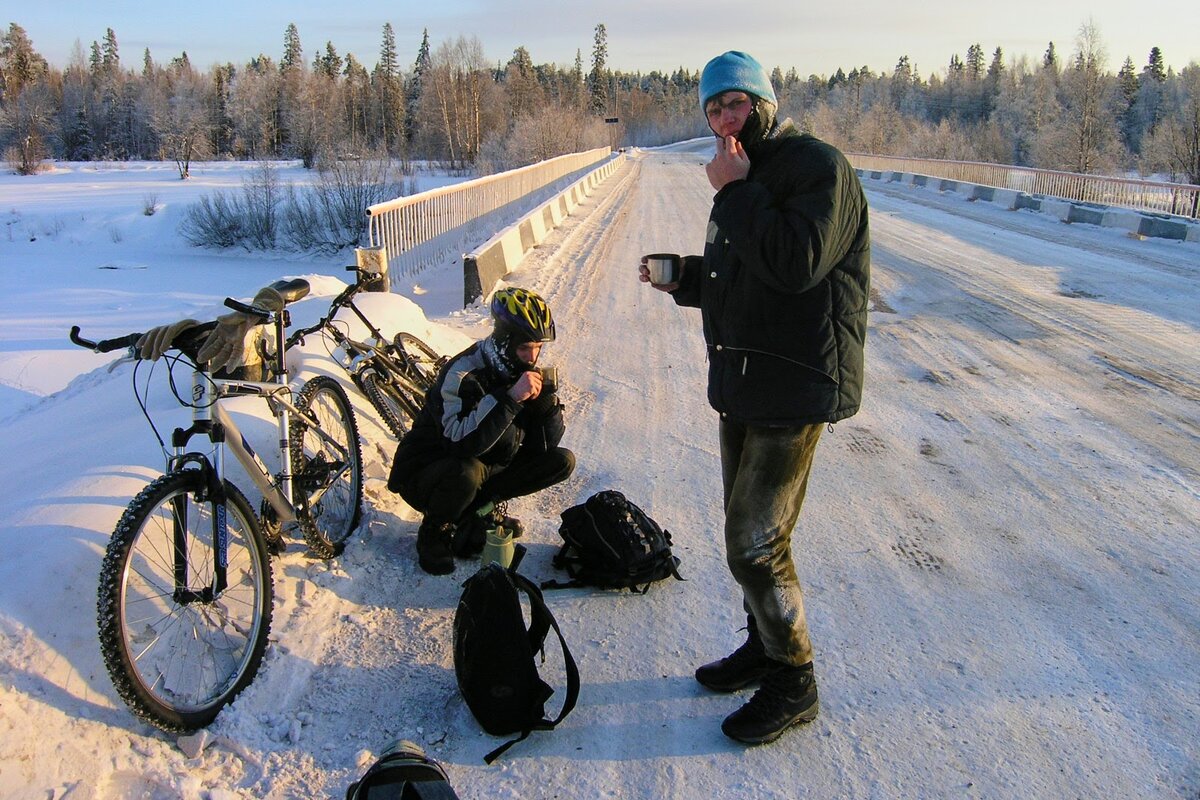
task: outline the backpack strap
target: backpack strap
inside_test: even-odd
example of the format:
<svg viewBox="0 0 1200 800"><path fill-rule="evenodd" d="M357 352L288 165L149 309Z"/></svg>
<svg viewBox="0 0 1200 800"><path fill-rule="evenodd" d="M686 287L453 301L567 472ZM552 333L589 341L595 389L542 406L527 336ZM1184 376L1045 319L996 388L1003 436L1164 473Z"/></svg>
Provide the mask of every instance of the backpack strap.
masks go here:
<svg viewBox="0 0 1200 800"><path fill-rule="evenodd" d="M526 594L529 599L531 609L530 640L535 649L541 649L549 629L553 628L559 640L563 655L567 681L567 687L563 705L555 720L544 719L522 732L520 736L505 743L489 753L484 758L485 763L490 764L511 747L527 738L533 730L547 730L552 729L563 720L576 704L580 688L580 677L577 666L559 626L546 605L541 592L537 585L527 578L514 571L509 572L515 586ZM535 631L540 632L540 638L533 639Z"/></svg>
<svg viewBox="0 0 1200 800"><path fill-rule="evenodd" d="M565 570L572 580L568 582L560 582L556 580L548 580L540 583L540 589L559 589L584 587L588 585L579 579L578 557L573 555L573 545L568 541L562 545L552 561L554 567Z"/></svg>

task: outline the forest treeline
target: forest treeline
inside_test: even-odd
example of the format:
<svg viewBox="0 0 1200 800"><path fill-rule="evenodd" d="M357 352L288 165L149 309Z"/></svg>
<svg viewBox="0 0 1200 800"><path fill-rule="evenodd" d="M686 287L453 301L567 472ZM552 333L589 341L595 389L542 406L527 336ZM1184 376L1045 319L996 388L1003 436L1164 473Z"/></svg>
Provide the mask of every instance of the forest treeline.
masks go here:
<svg viewBox="0 0 1200 800"><path fill-rule="evenodd" d="M625 72L608 66L606 27L597 24L587 65L579 49L573 65L535 64L526 47L518 47L506 63L489 63L479 38L461 36L433 47L425 30L411 62L401 59L392 24L384 24L377 58L371 67L350 53L341 54L332 41L307 51L294 24L284 31L281 54L197 69L184 53L160 63L147 49L131 64L111 27L87 49L79 42L64 69L48 64L20 25L11 22L0 40L0 147L14 170L33 173L48 158L71 160L174 159L185 178L191 160L300 158L308 166L365 156L434 161L452 169L488 173L602 145L650 146L708 134L696 98L699 70ZM1052 41L1041 58L1006 61L1002 50L974 44L925 77L904 55L889 72L857 67L818 77L775 66L772 75L782 116L849 152L991 162L1086 173L1160 175L1174 181L1200 183L1200 63L1170 69L1157 46L1140 67L1129 56L1116 74L1106 71L1107 53L1094 25L1082 25L1071 52L1060 55Z"/></svg>

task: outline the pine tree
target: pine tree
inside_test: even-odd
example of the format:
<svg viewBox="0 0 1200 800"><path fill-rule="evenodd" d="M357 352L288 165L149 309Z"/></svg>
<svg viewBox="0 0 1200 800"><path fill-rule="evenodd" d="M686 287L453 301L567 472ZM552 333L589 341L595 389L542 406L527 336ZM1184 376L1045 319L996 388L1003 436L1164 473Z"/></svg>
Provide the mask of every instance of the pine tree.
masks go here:
<svg viewBox="0 0 1200 800"><path fill-rule="evenodd" d="M966 77L970 80L976 80L982 77L984 73L984 55L983 48L978 44L973 44L968 48L965 61Z"/></svg>
<svg viewBox="0 0 1200 800"><path fill-rule="evenodd" d="M372 76L372 81L375 95L378 127L376 136L378 143L390 153L396 151L404 131L404 97L399 75L399 66L394 31L391 23L385 23L382 30L380 57Z"/></svg>
<svg viewBox="0 0 1200 800"><path fill-rule="evenodd" d="M399 73L399 68L394 30L390 22L383 24L378 68L383 74L394 76Z"/></svg>
<svg viewBox="0 0 1200 800"><path fill-rule="evenodd" d="M327 41L323 55L319 53L314 56L313 72L335 81L340 76L344 62L331 41Z"/></svg>
<svg viewBox="0 0 1200 800"><path fill-rule="evenodd" d="M211 117L211 129L212 151L217 155L231 154L234 146L234 124L229 112L231 86L235 72L232 63L213 68L213 87Z"/></svg>
<svg viewBox="0 0 1200 800"><path fill-rule="evenodd" d="M1138 96L1133 113L1142 137L1153 135L1157 129L1163 117L1166 75L1161 49L1155 46L1150 52L1147 63L1138 79Z"/></svg>
<svg viewBox="0 0 1200 800"><path fill-rule="evenodd" d="M74 118L63 139L63 157L68 160L77 161L84 161L91 160L93 156L91 129L84 106L79 106L75 112Z"/></svg>
<svg viewBox="0 0 1200 800"><path fill-rule="evenodd" d="M987 72L987 77L994 83L999 81L1004 72L1003 53L1002 48L997 47L994 51L992 60L989 65Z"/></svg>
<svg viewBox="0 0 1200 800"><path fill-rule="evenodd" d="M1057 55L1053 41L1050 41L1043 57L1043 67L1057 71L1059 67Z"/></svg>
<svg viewBox="0 0 1200 800"><path fill-rule="evenodd" d="M101 49L101 64L103 71L111 75L117 73L120 68L120 63L117 39L115 34L112 28L107 28Z"/></svg>
<svg viewBox="0 0 1200 800"><path fill-rule="evenodd" d="M285 31L283 56L280 65L280 72L285 73L302 70L303 65L303 51L297 27L294 23L289 23Z"/></svg>
<svg viewBox="0 0 1200 800"><path fill-rule="evenodd" d="M1162 53L1160 48L1156 46L1151 49L1147 65L1143 71L1143 75L1161 85L1165 82L1167 77Z"/></svg>
<svg viewBox="0 0 1200 800"><path fill-rule="evenodd" d="M172 59L168 67L171 74L175 76L183 74L189 74L193 71L191 63L186 51L182 51L181 55Z"/></svg>
<svg viewBox="0 0 1200 800"><path fill-rule="evenodd" d="M425 80L429 73L431 62L431 57L428 30L423 28L422 38L407 87L405 100L406 108L405 126L404 133L406 142L411 143L417 134L419 111Z"/></svg>
<svg viewBox="0 0 1200 800"><path fill-rule="evenodd" d="M774 92L778 101L782 104L782 98L784 87L784 77L780 66L775 66L770 75L770 80Z"/></svg>
<svg viewBox="0 0 1200 800"><path fill-rule="evenodd" d="M1126 107L1132 105L1136 98L1139 86L1139 82L1132 59L1127 56L1117 75L1117 84Z"/></svg>
<svg viewBox="0 0 1200 800"><path fill-rule="evenodd" d="M583 65L581 49L577 49L574 65L569 78L569 95L571 107L582 109L583 105L584 87L584 80Z"/></svg>
<svg viewBox="0 0 1200 800"><path fill-rule="evenodd" d="M608 93L609 75L607 67L607 36L605 24L601 23L595 27L592 69L588 76L587 85L589 97L590 109L594 114L603 115L608 110Z"/></svg>
<svg viewBox="0 0 1200 800"><path fill-rule="evenodd" d="M102 67L102 57L99 43L94 40L91 44L89 59L89 71L91 76L96 79L100 78Z"/></svg>

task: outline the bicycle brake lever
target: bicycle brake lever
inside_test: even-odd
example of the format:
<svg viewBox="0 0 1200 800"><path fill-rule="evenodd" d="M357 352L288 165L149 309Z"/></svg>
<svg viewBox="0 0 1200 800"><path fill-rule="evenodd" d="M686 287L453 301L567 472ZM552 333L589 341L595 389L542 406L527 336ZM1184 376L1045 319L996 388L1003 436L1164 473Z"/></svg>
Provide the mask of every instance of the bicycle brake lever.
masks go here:
<svg viewBox="0 0 1200 800"><path fill-rule="evenodd" d="M126 363L135 362L139 360L131 351L127 351L125 355L113 361L107 366L106 371L111 373L120 366Z"/></svg>

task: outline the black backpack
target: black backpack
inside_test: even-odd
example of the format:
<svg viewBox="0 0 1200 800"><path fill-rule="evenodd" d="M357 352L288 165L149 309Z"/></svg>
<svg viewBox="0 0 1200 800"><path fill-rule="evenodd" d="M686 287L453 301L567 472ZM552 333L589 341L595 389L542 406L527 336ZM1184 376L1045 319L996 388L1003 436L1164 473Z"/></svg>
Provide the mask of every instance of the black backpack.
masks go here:
<svg viewBox="0 0 1200 800"><path fill-rule="evenodd" d="M544 582L541 588L562 588L587 585L605 588L628 588L633 592L645 593L651 583L670 576L683 581L677 570L679 559L671 554L671 535L619 491L605 490L593 495L583 503L561 512L562 523L559 532L565 542L553 561L555 567L566 570L572 580L568 583Z"/></svg>
<svg viewBox="0 0 1200 800"><path fill-rule="evenodd" d="M458 796L450 786L444 769L435 761L426 756L420 747L410 742L401 740L390 745L361 778L349 787L346 794L346 800L458 800Z"/></svg>
<svg viewBox="0 0 1200 800"><path fill-rule="evenodd" d="M488 564L467 580L454 619L454 665L459 688L469 708L484 730L493 735L520 734L516 738L487 754L484 759L489 764L514 744L525 739L532 731L553 729L573 708L578 697L580 682L578 670L560 629L545 603L537 585L518 573L515 562L508 570L496 563ZM545 639L553 627L561 644L567 680L567 688L563 706L554 720L546 719L545 704L554 690L540 678L535 661L535 654L543 651ZM526 628L519 592L525 592L530 604L530 626Z"/></svg>

